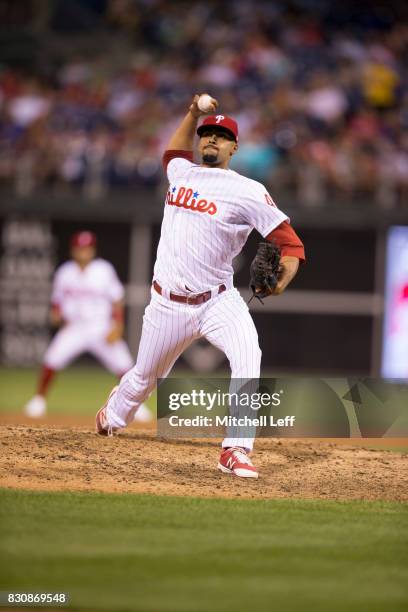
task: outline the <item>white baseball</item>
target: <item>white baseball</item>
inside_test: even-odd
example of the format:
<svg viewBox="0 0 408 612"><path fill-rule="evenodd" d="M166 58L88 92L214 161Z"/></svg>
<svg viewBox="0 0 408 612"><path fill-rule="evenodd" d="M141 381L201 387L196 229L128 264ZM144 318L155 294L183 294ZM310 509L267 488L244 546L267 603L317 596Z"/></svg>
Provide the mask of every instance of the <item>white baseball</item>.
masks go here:
<svg viewBox="0 0 408 612"><path fill-rule="evenodd" d="M209 112L213 110L213 99L207 94L202 94L199 98L197 102L197 105L200 111L205 112Z"/></svg>

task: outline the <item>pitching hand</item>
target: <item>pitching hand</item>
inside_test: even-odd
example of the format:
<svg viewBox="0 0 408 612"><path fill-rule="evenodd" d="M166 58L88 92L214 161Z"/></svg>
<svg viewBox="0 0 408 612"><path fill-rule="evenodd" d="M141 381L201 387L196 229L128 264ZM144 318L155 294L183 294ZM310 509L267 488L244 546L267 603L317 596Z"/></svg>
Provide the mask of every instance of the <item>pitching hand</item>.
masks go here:
<svg viewBox="0 0 408 612"><path fill-rule="evenodd" d="M211 97L212 103L211 107L208 111L204 112L200 110L197 104L201 94L196 94L193 99L193 101L189 108L191 114L196 118L198 118L203 115L210 114L214 113L215 112L217 107L218 107L218 102L216 99L212 98Z"/></svg>

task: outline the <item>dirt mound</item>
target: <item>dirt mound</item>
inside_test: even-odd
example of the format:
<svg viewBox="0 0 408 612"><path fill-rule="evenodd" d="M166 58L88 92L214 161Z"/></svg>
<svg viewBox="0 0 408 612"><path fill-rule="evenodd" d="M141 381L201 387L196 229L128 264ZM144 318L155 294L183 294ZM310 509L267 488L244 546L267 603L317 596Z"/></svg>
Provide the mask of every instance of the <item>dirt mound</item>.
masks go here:
<svg viewBox="0 0 408 612"><path fill-rule="evenodd" d="M220 473L216 468L219 450L218 441L166 441L157 439L153 430L132 429L112 438L103 438L96 435L89 426L74 427L42 425L35 426L3 424L0 428L0 486L36 490L69 490L146 493L214 497L271 498L317 498L342 500L359 499L408 500L408 456L397 452L369 449L326 441L294 440L258 440L254 457L261 476L258 481L244 480Z"/></svg>

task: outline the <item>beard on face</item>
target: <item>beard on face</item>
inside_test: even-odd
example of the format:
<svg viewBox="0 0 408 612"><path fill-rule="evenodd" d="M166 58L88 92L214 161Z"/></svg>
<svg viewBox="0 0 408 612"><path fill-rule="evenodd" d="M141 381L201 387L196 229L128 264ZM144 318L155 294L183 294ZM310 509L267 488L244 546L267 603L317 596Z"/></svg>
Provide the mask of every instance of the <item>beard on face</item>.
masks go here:
<svg viewBox="0 0 408 612"><path fill-rule="evenodd" d="M217 163L217 159L218 159L217 155L212 154L208 153L204 153L202 158L204 163L210 164L214 164Z"/></svg>

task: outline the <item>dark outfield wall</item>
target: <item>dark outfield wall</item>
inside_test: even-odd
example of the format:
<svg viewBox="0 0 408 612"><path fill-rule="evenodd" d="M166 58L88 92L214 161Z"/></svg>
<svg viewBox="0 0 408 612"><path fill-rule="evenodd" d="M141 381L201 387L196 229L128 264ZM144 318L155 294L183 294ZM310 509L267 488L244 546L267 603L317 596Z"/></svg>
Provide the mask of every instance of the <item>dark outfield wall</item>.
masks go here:
<svg viewBox="0 0 408 612"><path fill-rule="evenodd" d="M89 211L83 221L52 219L52 214L40 216L4 215L0 222L2 257L0 271L1 295L0 329L1 335L1 361L6 364L28 365L39 362L50 338L50 331L47 321L51 278L55 267L68 258L69 236L79 229L85 228L97 232L99 243L99 254L113 263L122 281L128 285L129 278L132 224L140 224L141 219L123 215L119 219L114 213L108 218L98 218L98 213ZM253 313L262 348L264 370L350 374L366 374L370 373L374 319L370 314L330 314L307 312L270 312L261 308ZM311 227L312 221L309 217L307 221L296 226L306 245L308 261L291 286L291 290L373 294L375 287L375 253L377 232L384 232L384 227ZM247 287L249 264L255 252L260 236L253 231L242 255L236 261L236 287ZM202 351L186 357L184 364L204 367L205 363L212 371L224 367L225 363L206 354L204 345ZM151 227L150 260L150 271L160 233L160 226L157 219L145 219L146 227Z"/></svg>

